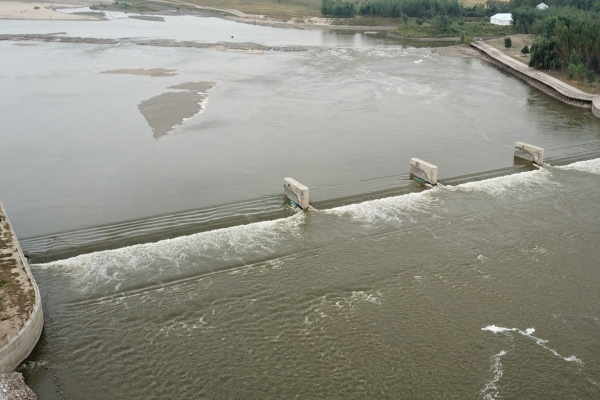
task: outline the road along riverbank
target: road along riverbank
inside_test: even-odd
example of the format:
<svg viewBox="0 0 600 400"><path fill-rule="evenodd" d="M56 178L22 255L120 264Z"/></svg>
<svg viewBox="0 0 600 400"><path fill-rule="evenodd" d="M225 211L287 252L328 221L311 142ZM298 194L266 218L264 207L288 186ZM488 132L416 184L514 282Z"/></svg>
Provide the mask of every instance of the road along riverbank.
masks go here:
<svg viewBox="0 0 600 400"><path fill-rule="evenodd" d="M598 96L584 92L538 70L530 67L506 55L499 50L488 44L483 41L474 41L470 45L481 52L483 59L514 75L546 93L568 104L591 109L595 116L600 116L600 112Z"/></svg>

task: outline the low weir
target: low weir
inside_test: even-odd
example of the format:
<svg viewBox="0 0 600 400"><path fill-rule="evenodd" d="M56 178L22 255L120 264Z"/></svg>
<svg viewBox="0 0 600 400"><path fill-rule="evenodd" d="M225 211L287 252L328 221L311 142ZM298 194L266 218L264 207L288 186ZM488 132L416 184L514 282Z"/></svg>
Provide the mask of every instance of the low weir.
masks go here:
<svg viewBox="0 0 600 400"><path fill-rule="evenodd" d="M93 226L78 230L20 239L26 255L35 263L48 262L72 257L82 254L145 243L234 226L288 217L297 212L292 208L286 206L281 194L272 194L265 197L163 215L100 226ZM310 206L318 211L382 198L395 196L427 190L427 186L411 178L410 170L406 173L347 184L335 184L322 187L310 187ZM545 149L544 163L556 166L600 157L600 142L593 142L556 149ZM508 175L534 169L532 163L533 159L525 159L523 163L519 163L506 167L453 177L443 177L437 181L442 185L456 185Z"/></svg>

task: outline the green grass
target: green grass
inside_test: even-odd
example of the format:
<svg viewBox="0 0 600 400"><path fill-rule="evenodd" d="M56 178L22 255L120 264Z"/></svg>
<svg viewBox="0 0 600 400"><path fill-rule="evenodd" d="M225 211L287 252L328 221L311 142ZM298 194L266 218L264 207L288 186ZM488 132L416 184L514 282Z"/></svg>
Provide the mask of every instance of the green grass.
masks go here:
<svg viewBox="0 0 600 400"><path fill-rule="evenodd" d="M130 0L128 1L122 1L112 4L101 4L95 5L91 8L98 10L139 11L152 11L168 9L193 10L195 5L221 9L234 9L250 14L265 15L271 17L285 19L296 17L321 17L321 0L213 0L194 0L176 1L172 3L164 3L159 0Z"/></svg>
<svg viewBox="0 0 600 400"><path fill-rule="evenodd" d="M333 25L354 26L398 26L403 23L402 19L396 18L387 18L365 17L358 16L353 18L338 18L334 19L332 23Z"/></svg>
<svg viewBox="0 0 600 400"><path fill-rule="evenodd" d="M189 2L198 5L220 8L231 8L253 14L260 14L275 17L290 17L294 16L305 17L318 17L322 16L320 11L322 2L319 0L259 0L255 1L251 0L189 0Z"/></svg>
<svg viewBox="0 0 600 400"><path fill-rule="evenodd" d="M136 0L132 1L126 2L121 2L117 1L112 4L108 4L104 3L91 6L90 8L93 10L110 10L115 11L134 12L138 12L155 11L156 9L147 4L143 1Z"/></svg>
<svg viewBox="0 0 600 400"><path fill-rule="evenodd" d="M394 33L401 36L420 38L460 37L462 32L467 37L475 37L498 36L514 34L514 30L512 26L504 26L494 25L483 21L455 20L448 29L441 31L437 29L430 21L423 21L420 25L416 20L411 19L407 23L403 23Z"/></svg>

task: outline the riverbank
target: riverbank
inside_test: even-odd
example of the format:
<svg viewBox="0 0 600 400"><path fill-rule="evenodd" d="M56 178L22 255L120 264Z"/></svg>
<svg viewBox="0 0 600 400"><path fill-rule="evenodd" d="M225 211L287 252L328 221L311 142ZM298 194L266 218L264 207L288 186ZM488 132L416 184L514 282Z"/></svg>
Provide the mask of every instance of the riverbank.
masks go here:
<svg viewBox="0 0 600 400"><path fill-rule="evenodd" d="M1 204L0 206L0 327L0 350L9 342L8 335L15 336L15 332L22 327L24 320L28 319L30 313L33 309L35 301L35 292L33 284L27 273L24 260L21 255L18 243Z"/></svg>
<svg viewBox="0 0 600 400"><path fill-rule="evenodd" d="M18 373L11 373L32 351L40 338L43 327L43 315L39 291L3 207L0 202L0 400L19 399L36 399L35 394L25 385L22 375Z"/></svg>
<svg viewBox="0 0 600 400"><path fill-rule="evenodd" d="M138 14L159 15L176 15L213 14L225 19L247 24L278 27L311 28L360 31L368 30L377 32L395 30L397 26L387 25L383 26L335 25L335 19L312 16L295 15L291 16L280 15L276 16L258 13L249 13L235 9L204 6L176 0L165 0L153 2L151 7L146 6L140 7L134 5L125 7L120 4L130 4L121 2L117 5L110 3L85 0L66 0L59 2L34 2L22 1L0 2L0 19L60 20L86 20L90 21L104 19L103 11L118 11ZM83 7L93 7L93 12L62 13L55 10L66 8L80 8ZM144 19L144 15L131 18Z"/></svg>
<svg viewBox="0 0 600 400"><path fill-rule="evenodd" d="M541 71L530 67L504 53L493 46L483 41L476 41L470 44L482 53L482 58L491 63L525 81L531 85L560 100L568 104L580 107L592 109L592 103L597 95L584 92Z"/></svg>
<svg viewBox="0 0 600 400"><path fill-rule="evenodd" d="M94 3L92 1L80 0L73 1L68 0L58 2L20 1L4 1L0 2L0 19L14 19L37 20L98 20L98 17L82 14L69 14L56 11L57 9L90 6Z"/></svg>

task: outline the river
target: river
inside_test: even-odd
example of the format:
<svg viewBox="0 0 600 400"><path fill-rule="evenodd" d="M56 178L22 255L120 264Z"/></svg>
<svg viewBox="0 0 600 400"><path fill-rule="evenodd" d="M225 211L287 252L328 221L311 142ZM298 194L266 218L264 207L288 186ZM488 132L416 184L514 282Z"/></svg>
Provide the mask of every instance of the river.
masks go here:
<svg viewBox="0 0 600 400"><path fill-rule="evenodd" d="M210 225L211 215L243 217L269 207L278 217L181 236L31 265L45 304L46 325L40 345L22 369L30 386L44 399L253 398L597 398L600 394L599 238L600 160L591 156L600 143L600 124L589 111L566 106L478 59L452 58L369 34L284 29L238 24L212 18L170 17L163 23L119 18L101 22L0 22L0 33L61 33L89 37L129 37L199 40L206 27L209 43L219 37L279 46L306 46L305 51L267 51L261 54L206 49L141 46L125 41L117 45L1 42L0 115L8 128L1 133L3 156L0 160L2 199L26 251L41 256L64 241L76 250L88 240L117 233L123 241L154 219L184 225L189 214ZM557 163L509 175L419 191L406 177L410 157L418 157L438 165L442 180L511 166L516 140L544 147L551 158L593 158L579 163ZM211 82L202 110L161 135L155 135L139 105L187 82ZM410 187L406 194L302 212L284 208L281 195L284 176L292 176L311 188L316 203L398 185ZM100 72L159 67L172 73L158 76ZM181 29L173 18L193 18L198 30Z"/></svg>

